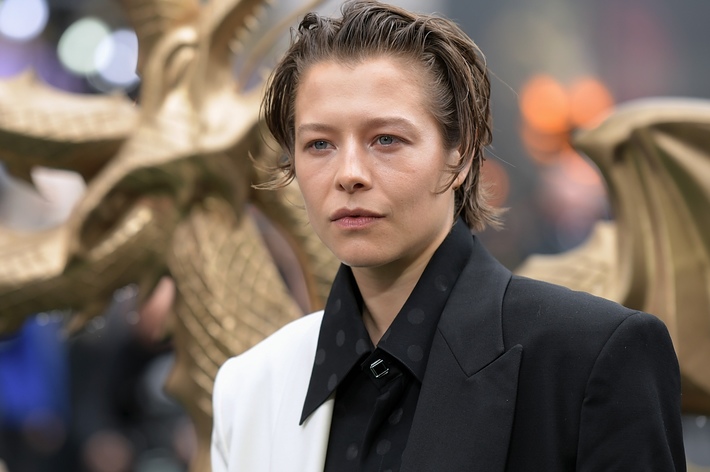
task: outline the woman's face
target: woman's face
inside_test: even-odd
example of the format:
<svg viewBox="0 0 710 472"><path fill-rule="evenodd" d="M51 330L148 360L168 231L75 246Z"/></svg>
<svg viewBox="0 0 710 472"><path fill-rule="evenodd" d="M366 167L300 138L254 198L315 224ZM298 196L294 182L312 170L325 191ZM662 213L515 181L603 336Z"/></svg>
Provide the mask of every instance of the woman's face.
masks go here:
<svg viewBox="0 0 710 472"><path fill-rule="evenodd" d="M432 114L424 84L428 74L418 66L399 58L381 56L355 63L320 62L310 67L302 77L295 100L295 170L312 227L330 250L344 263L352 267L381 268L402 271L422 260L425 264L451 229L454 207L453 188L441 192L450 176L445 170L447 164L455 164L459 152L445 149L440 130Z"/></svg>

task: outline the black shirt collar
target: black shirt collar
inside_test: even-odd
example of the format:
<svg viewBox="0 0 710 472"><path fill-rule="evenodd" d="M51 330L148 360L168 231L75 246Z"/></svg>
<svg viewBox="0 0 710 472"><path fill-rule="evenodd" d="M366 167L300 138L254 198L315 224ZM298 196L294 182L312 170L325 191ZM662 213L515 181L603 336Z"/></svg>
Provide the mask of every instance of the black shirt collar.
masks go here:
<svg viewBox="0 0 710 472"><path fill-rule="evenodd" d="M451 290L471 254L473 245L471 233L465 223L459 219L450 233L435 252L406 302L377 346L395 358L421 382L424 376L434 332ZM333 283L326 305L320 331L314 364L301 418L301 423L331 395L352 368L359 365L374 349L362 319L362 298L349 266L341 265Z"/></svg>

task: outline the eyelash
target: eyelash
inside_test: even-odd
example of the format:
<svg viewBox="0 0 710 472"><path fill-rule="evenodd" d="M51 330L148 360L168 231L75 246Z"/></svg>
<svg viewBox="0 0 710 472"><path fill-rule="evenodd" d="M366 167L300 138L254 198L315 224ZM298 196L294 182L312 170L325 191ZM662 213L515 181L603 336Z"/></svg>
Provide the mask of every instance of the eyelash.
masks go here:
<svg viewBox="0 0 710 472"><path fill-rule="evenodd" d="M387 134L382 134L384 135L379 135L375 138L374 142L379 145L387 147L392 146L403 141L401 139L393 135ZM310 148L318 151L322 151L326 149L317 149L316 146L319 143L325 144L327 146L331 144L326 140L320 139L312 141L307 144L306 148ZM392 142L385 144L379 141L383 138L389 138Z"/></svg>

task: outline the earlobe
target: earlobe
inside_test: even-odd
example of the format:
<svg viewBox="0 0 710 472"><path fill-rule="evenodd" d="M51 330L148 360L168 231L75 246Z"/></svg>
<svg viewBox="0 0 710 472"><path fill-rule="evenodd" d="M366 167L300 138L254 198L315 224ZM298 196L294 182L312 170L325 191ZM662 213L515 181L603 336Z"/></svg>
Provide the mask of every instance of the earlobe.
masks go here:
<svg viewBox="0 0 710 472"><path fill-rule="evenodd" d="M464 182L469 173L471 166L471 162L470 160L456 176L452 184L452 188L455 190L459 188ZM458 163L461 158L459 151L455 151L452 156L452 159L455 158L454 162Z"/></svg>
<svg viewBox="0 0 710 472"><path fill-rule="evenodd" d="M465 168L465 169L458 173L456 177L453 182L452 186L453 190L457 190L462 185L465 180L466 176L468 172L467 171L468 168Z"/></svg>

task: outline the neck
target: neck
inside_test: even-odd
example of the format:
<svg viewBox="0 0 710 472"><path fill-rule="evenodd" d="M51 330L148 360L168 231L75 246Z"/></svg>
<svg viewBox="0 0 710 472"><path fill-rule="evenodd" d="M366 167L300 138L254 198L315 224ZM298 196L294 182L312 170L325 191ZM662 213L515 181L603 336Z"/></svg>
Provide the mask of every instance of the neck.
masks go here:
<svg viewBox="0 0 710 472"><path fill-rule="evenodd" d="M393 270L389 268L352 268L353 275L363 298L363 321L372 341L376 345L393 321L410 295L429 261L431 255L409 265L403 270Z"/></svg>

